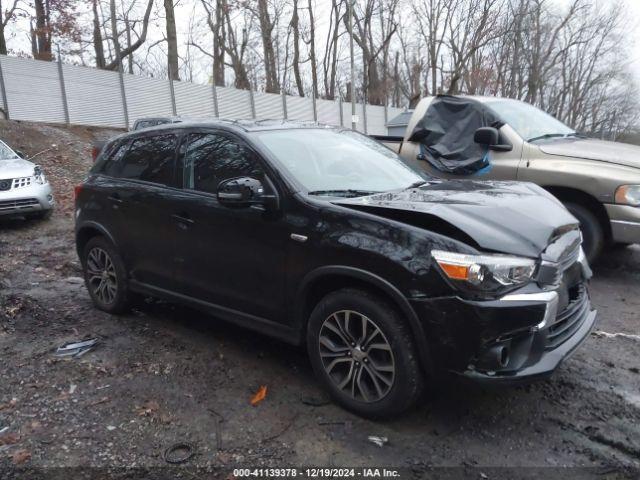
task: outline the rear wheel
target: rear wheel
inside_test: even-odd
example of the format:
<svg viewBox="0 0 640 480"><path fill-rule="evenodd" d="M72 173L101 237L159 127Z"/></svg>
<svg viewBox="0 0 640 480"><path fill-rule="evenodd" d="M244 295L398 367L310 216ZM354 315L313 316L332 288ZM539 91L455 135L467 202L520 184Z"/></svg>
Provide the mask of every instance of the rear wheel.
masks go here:
<svg viewBox="0 0 640 480"><path fill-rule="evenodd" d="M367 417L386 417L398 414L413 405L421 392L424 381L410 330L397 311L386 302L365 291L353 289L343 289L328 295L315 307L310 318L307 339L309 354L315 373L336 401L347 409Z"/></svg>
<svg viewBox="0 0 640 480"><path fill-rule="evenodd" d="M566 202L565 206L579 221L583 239L583 247L586 256L589 262L593 263L597 258L601 252L605 242L604 232L601 224L598 218L592 211L585 207L576 203Z"/></svg>
<svg viewBox="0 0 640 480"><path fill-rule="evenodd" d="M93 237L87 243L83 251L83 264L85 283L94 304L100 309L109 313L124 313L130 306L126 272L123 262L114 246L104 237Z"/></svg>

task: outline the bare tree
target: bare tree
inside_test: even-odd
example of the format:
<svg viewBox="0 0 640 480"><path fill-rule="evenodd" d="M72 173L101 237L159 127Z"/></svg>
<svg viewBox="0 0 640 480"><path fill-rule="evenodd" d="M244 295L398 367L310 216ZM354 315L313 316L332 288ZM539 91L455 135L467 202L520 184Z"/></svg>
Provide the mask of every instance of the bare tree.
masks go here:
<svg viewBox="0 0 640 480"><path fill-rule="evenodd" d="M145 43L148 30L149 21L153 5L153 0L148 0L143 19L141 21L142 29L137 40L123 49L120 47L120 33L118 29L118 20L116 2L115 0L110 0L110 11L111 39L113 43L115 58L103 67L108 70L114 70L118 69L120 61L130 55L131 55Z"/></svg>
<svg viewBox="0 0 640 480"><path fill-rule="evenodd" d="M8 24L14 20L16 16L16 12L20 0L14 0L10 7L5 11L3 8L2 1L0 0L0 15L3 15L0 19L0 54L7 55L7 47L5 34L5 30Z"/></svg>
<svg viewBox="0 0 640 480"><path fill-rule="evenodd" d="M166 21L166 26L167 56L168 75L171 80L180 80L179 73L178 52L176 27L174 5L173 0L164 0L164 6Z"/></svg>

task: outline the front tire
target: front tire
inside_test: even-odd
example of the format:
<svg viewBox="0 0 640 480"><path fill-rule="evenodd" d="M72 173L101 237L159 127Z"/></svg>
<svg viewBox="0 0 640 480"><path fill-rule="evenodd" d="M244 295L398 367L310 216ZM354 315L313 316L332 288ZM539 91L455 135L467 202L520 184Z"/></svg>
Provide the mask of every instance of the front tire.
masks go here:
<svg viewBox="0 0 640 480"><path fill-rule="evenodd" d="M84 248L82 262L86 287L92 300L96 307L108 313L116 314L126 312L130 306L129 295L126 272L123 261L114 246L106 238L98 236L90 239Z"/></svg>
<svg viewBox="0 0 640 480"><path fill-rule="evenodd" d="M568 202L564 204L568 211L579 220L583 239L583 248L589 263L593 263L602 251L605 241L604 231L600 222L594 213L586 207L575 203Z"/></svg>
<svg viewBox="0 0 640 480"><path fill-rule="evenodd" d="M310 317L307 336L308 351L315 374L337 403L349 410L364 417L377 418L393 416L401 413L413 405L422 391L424 380L410 329L397 311L385 301L368 292L355 289L342 289L328 295L317 304Z"/></svg>

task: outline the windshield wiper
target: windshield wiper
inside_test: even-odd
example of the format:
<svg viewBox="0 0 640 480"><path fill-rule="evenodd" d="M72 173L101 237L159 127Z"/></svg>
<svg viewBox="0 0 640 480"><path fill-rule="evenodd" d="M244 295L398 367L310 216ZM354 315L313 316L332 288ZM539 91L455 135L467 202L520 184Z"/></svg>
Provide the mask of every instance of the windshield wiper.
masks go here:
<svg viewBox="0 0 640 480"><path fill-rule="evenodd" d="M572 137L583 138L587 138L587 136L581 133L577 132L573 132L568 134L552 133L546 134L528 139L527 142L532 142L538 140L550 138L565 138Z"/></svg>
<svg viewBox="0 0 640 480"><path fill-rule="evenodd" d="M528 139L527 142L532 142L538 140L550 138L564 137L566 136L565 134L555 133L550 133Z"/></svg>
<svg viewBox="0 0 640 480"><path fill-rule="evenodd" d="M381 193L376 191L372 191L349 189L336 189L332 190L320 190L312 191L308 192L309 195L328 196L339 196L350 197L365 196L374 194Z"/></svg>
<svg viewBox="0 0 640 480"><path fill-rule="evenodd" d="M428 182L424 180L420 180L413 183L406 188L406 190L419 187L429 183L430 182Z"/></svg>

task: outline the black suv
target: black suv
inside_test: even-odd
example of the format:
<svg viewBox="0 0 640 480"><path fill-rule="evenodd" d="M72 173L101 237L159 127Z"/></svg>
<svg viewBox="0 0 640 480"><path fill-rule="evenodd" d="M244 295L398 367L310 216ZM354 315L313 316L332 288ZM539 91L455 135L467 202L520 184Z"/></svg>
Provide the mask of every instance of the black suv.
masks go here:
<svg viewBox="0 0 640 480"><path fill-rule="evenodd" d="M86 180L76 188L76 240L88 290L97 307L110 313L124 312L134 294L149 295L191 305L230 321L295 344L306 344L315 373L338 403L365 416L386 416L408 408L436 373L448 371L478 381L505 383L548 376L588 335L596 322L585 283L591 274L582 252L578 223L556 199L537 186L528 183L437 180L420 176L383 145L351 130L288 122L239 122L218 120L205 123L177 123L125 134L108 142Z"/></svg>

